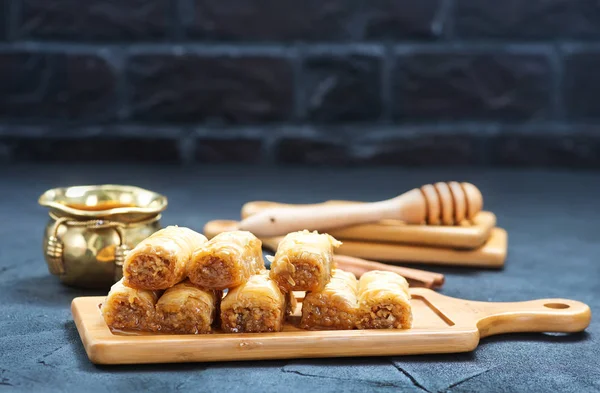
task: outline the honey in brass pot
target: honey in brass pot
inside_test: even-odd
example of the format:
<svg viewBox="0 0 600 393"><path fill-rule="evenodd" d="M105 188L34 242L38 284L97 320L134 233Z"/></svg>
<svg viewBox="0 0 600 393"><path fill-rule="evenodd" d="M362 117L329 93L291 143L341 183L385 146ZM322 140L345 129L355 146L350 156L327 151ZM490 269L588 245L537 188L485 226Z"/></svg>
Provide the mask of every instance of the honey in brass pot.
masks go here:
<svg viewBox="0 0 600 393"><path fill-rule="evenodd" d="M121 203L117 201L104 201L94 205L88 205L81 203L63 203L64 205L73 209L88 211L99 211L115 209L120 208L125 208L138 207L132 203Z"/></svg>

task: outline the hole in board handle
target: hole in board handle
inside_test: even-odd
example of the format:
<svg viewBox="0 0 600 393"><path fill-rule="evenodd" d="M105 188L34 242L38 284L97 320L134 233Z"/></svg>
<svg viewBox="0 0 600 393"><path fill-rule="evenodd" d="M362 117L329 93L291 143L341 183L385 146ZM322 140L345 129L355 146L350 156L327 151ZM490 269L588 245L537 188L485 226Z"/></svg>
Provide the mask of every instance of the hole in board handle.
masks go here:
<svg viewBox="0 0 600 393"><path fill-rule="evenodd" d="M570 307L569 305L562 303L547 303L543 305L545 307L553 309L566 309Z"/></svg>

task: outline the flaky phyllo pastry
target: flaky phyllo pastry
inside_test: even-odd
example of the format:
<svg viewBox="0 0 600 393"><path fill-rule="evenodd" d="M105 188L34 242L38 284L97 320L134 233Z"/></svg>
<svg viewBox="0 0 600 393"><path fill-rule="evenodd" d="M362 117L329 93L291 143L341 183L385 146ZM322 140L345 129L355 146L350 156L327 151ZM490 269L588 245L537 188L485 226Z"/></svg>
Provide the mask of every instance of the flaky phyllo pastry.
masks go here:
<svg viewBox="0 0 600 393"><path fill-rule="evenodd" d="M155 321L155 305L159 296L159 292L148 290L140 290L127 287L123 284L123 278L113 285L101 307L101 312L105 321L110 328L117 329L147 331L154 331L157 327Z"/></svg>
<svg viewBox="0 0 600 393"><path fill-rule="evenodd" d="M141 289L149 289L154 290L167 289L183 280L186 275L186 266L191 258L193 251L207 241L206 237L190 229L184 227L170 226L156 232L138 244L126 257L123 268L124 284L129 287Z"/></svg>
<svg viewBox="0 0 600 393"><path fill-rule="evenodd" d="M230 289L221 304L221 327L224 332L274 332L282 330L286 314L291 308L286 303L289 298L269 276L267 271L262 271L261 273L251 276L249 280L240 286Z"/></svg>
<svg viewBox="0 0 600 393"><path fill-rule="evenodd" d="M209 241L196 249L187 267L187 274L191 282L202 287L222 290L243 284L253 275L264 269L264 262L262 254L262 242L251 233L246 231L233 231L220 233Z"/></svg>
<svg viewBox="0 0 600 393"><path fill-rule="evenodd" d="M394 328L406 329L412 327L412 314L410 302L409 286L405 278L393 272L381 271L371 271L362 275L359 281L358 288L358 304L357 327L360 329L371 329Z"/></svg>
<svg viewBox="0 0 600 393"><path fill-rule="evenodd" d="M308 292L303 301L301 322L300 327L307 329L317 330L332 329L352 329L355 327L356 315L358 306L357 299L358 282L354 274L334 268L331 279L322 290L313 292Z"/></svg>
<svg viewBox="0 0 600 393"><path fill-rule="evenodd" d="M156 312L157 322L160 331L169 333L190 334L207 333L211 331L211 326L215 320L217 308L221 297L221 291L205 290L194 285L188 281L184 281L165 291L156 304Z"/></svg>
<svg viewBox="0 0 600 393"><path fill-rule="evenodd" d="M127 256L124 266L124 277L112 287L100 309L106 323L112 330L128 330L175 334L203 334L219 328L226 333L279 332L283 330L286 317L295 311L296 303L293 291L306 291L299 327L313 330L410 328L413 322L407 281L396 273L381 271L373 271L363 274L359 281L352 273L334 268L333 251L341 243L329 235L306 231L290 233L282 239L272 260L270 272L265 269L260 240L248 231L222 232L208 242L205 237L187 228L171 226L155 233L137 245ZM221 292L229 289L224 299Z"/></svg>
<svg viewBox="0 0 600 393"><path fill-rule="evenodd" d="M285 292L296 291L317 291L323 289L330 279L333 266L333 248L342 244L329 234L321 234L304 230L304 231L289 233L279 244L276 254L271 260L270 276Z"/></svg>

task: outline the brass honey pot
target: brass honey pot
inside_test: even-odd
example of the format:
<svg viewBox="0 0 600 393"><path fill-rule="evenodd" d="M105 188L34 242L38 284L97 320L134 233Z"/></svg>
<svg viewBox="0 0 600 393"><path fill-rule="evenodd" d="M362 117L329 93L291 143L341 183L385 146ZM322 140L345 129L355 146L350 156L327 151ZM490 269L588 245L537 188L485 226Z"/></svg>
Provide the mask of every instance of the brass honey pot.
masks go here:
<svg viewBox="0 0 600 393"><path fill-rule="evenodd" d="M40 196L38 204L48 207L50 218L45 229L43 243L43 251L50 273L58 276L62 282L68 285L89 288L107 288L122 277L122 265L127 252L145 238L160 229L161 212L167 208L167 198L157 193L137 187L118 185L91 185L50 189Z"/></svg>

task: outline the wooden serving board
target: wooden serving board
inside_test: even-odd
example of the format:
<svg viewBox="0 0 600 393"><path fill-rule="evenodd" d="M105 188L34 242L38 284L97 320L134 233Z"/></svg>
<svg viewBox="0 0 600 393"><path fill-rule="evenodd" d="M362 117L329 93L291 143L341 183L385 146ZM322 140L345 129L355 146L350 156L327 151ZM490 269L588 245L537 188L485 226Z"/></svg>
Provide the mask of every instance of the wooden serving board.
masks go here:
<svg viewBox="0 0 600 393"><path fill-rule="evenodd" d="M493 228L487 241L479 248L473 250L433 247L395 243L380 243L350 240L342 240L343 244L335 250L335 254L357 257L371 260L405 264L410 263L420 263L441 265L475 267L486 268L503 268L507 254L508 238L506 231L500 228ZM230 220L216 220L206 223L203 232L209 239L217 234L226 231L238 230L238 222ZM275 252L279 243L283 237L261 238L264 246Z"/></svg>
<svg viewBox="0 0 600 393"><path fill-rule="evenodd" d="M135 335L116 335L109 330L100 313L99 306L105 297L76 297L72 303L72 313L82 341L89 359L95 364L129 364L220 361L330 357L379 356L466 352L474 350L482 337L503 333L520 332L576 332L584 330L590 323L591 315L590 308L581 302L563 299L548 299L511 303L491 303L471 301L448 297L424 288L411 289L414 324L414 328L403 330L306 331L296 327L298 310L286 325L283 332L250 334L166 335L153 334Z"/></svg>
<svg viewBox="0 0 600 393"><path fill-rule="evenodd" d="M402 244L361 242L357 241L343 241L342 245L335 250L336 254L346 255L356 257L391 263L400 263L404 264L415 263L455 266L486 268L503 268L507 255L508 239L507 232L501 228L493 228L489 238L480 248L472 250L456 249Z"/></svg>
<svg viewBox="0 0 600 393"><path fill-rule="evenodd" d="M496 217L492 212L482 211L471 222L466 220L455 226L419 225L408 225L398 220L386 220L375 223L358 225L327 231L334 237L341 240L353 240L377 242L385 242L422 245L451 248L475 249L483 245L488 239L492 230L496 224ZM262 210L275 207L298 207L311 205L297 205L263 201L247 202L242 208L241 213L242 220ZM356 204L362 202L331 200L317 205Z"/></svg>

